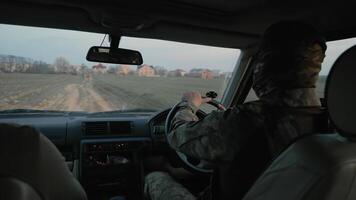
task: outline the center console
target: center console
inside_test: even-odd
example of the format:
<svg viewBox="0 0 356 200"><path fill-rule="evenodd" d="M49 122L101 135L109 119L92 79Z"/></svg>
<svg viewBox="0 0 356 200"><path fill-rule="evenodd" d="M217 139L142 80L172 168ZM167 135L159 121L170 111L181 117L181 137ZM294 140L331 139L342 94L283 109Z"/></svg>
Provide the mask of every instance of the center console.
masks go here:
<svg viewBox="0 0 356 200"><path fill-rule="evenodd" d="M83 186L86 190L89 196L102 194L115 196L119 195L124 196L128 199L141 199L143 188L143 174L142 155L144 152L145 148L149 146L150 140L146 138L131 138L102 139L90 139L82 140L80 146L81 151L80 164L80 179Z"/></svg>

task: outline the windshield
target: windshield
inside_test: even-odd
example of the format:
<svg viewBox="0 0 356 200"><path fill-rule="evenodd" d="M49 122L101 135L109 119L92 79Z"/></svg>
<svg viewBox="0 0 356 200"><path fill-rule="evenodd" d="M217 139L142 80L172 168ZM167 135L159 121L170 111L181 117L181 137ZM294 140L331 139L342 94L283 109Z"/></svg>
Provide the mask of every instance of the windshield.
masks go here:
<svg viewBox="0 0 356 200"><path fill-rule="evenodd" d="M171 106L178 102L183 92L192 90L200 92L204 95L208 91L216 91L219 95L217 99L221 99L231 76L240 53L239 49L229 49L158 40L122 37L120 47L141 51L145 63L139 66L129 65L120 65L89 62L85 60L87 50L92 46L109 45L107 38L100 34L63 30L7 25L0 25L1 29L0 46L0 110L23 109L66 111L80 111L91 112L141 110L160 110Z"/></svg>

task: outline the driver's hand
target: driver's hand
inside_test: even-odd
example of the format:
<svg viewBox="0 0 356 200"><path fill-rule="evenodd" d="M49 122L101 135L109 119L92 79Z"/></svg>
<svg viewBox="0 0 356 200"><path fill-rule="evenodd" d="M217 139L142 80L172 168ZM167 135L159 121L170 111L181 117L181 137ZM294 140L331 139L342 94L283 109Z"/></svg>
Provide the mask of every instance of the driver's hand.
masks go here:
<svg viewBox="0 0 356 200"><path fill-rule="evenodd" d="M208 102L211 101L211 98L202 98L201 94L197 92L191 91L192 92L187 92L183 94L182 99L184 101L186 101L191 104L197 107L200 107L200 105Z"/></svg>

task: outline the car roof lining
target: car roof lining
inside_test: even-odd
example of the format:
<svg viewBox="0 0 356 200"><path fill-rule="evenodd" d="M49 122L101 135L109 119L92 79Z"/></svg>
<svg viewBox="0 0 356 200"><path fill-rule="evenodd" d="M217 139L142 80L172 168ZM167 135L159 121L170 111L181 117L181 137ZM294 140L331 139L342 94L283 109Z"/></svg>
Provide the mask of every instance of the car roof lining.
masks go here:
<svg viewBox="0 0 356 200"><path fill-rule="evenodd" d="M264 0L252 0L247 2L242 0L224 0L220 1L206 0L164 0L146 1L142 2L135 0L125 1L103 0L99 2L90 0L85 1L79 0L31 0L13 1L5 0L2 4L3 9L0 13L0 23L74 30L101 33L106 33L125 36L159 39L190 43L243 49L256 45L264 29L276 21L287 19L298 19L312 24L326 36L327 40L343 39L356 36L356 26L350 21L355 18L356 12L352 11L356 2L338 1L323 1L319 0L311 2L304 0L296 1Z"/></svg>

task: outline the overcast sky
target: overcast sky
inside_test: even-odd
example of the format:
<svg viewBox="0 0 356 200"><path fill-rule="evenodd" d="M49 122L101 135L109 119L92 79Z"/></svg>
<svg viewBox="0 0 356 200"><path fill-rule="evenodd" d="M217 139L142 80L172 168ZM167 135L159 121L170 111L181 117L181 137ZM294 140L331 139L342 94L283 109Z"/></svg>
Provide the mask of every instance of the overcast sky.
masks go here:
<svg viewBox="0 0 356 200"><path fill-rule="evenodd" d="M82 64L93 65L93 63L87 62L85 58L87 51L91 46L100 45L104 35L91 33L64 30L5 25L0 25L0 54L21 56L44 61L52 64L56 57L62 56L66 58L73 64ZM219 69L223 71L232 71L240 54L239 50L181 43L158 40L131 38L126 37L121 39L120 47L138 50L142 53L144 61L146 64L163 66L170 69L180 68L188 70L192 68L202 68ZM322 71L322 74L327 74L331 65L342 52L356 43L356 38L338 41L328 43L328 48ZM107 40L103 44L108 45Z"/></svg>

